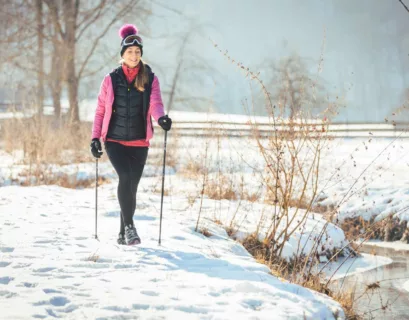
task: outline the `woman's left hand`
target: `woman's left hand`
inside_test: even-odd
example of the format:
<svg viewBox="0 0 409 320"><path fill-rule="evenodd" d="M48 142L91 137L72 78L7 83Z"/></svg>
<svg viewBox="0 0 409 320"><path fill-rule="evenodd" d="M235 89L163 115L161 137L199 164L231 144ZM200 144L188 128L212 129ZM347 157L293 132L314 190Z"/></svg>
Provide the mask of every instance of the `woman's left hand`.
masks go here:
<svg viewBox="0 0 409 320"><path fill-rule="evenodd" d="M158 119L158 123L162 128L163 130L168 131L171 129L172 122L171 118L170 118L166 115L164 116L163 116Z"/></svg>

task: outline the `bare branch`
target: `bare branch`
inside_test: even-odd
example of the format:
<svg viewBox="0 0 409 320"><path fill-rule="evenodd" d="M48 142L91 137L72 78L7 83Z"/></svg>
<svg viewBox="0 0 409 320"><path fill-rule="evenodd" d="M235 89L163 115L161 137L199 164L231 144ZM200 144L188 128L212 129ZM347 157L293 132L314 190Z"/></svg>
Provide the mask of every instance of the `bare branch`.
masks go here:
<svg viewBox="0 0 409 320"><path fill-rule="evenodd" d="M83 21L78 24L77 28L78 28L84 23L96 12L95 16L86 23L84 27L80 30L76 39L76 41L78 41L86 30L92 25L94 24L94 22L98 20L101 15L102 11L104 8L106 4L106 0L101 0L99 4L94 8L91 10L92 14L88 16L84 17Z"/></svg>
<svg viewBox="0 0 409 320"><path fill-rule="evenodd" d="M133 7L140 2L140 0L136 1L130 0L127 5L125 5L123 9L117 13L102 31L100 35L96 37L96 39L93 44L90 51L87 56L85 60L83 62L79 71L78 76L79 80L82 77L84 70L88 62L95 50L98 44L102 37L117 20L122 17Z"/></svg>
<svg viewBox="0 0 409 320"><path fill-rule="evenodd" d="M110 58L105 60L101 65L94 70L89 72L85 73L82 74L82 78L84 78L95 75L96 74L106 67L106 65L108 64L104 63L112 60L118 55L116 52L115 54L110 57Z"/></svg>
<svg viewBox="0 0 409 320"><path fill-rule="evenodd" d="M152 1L153 3L158 5L172 12L182 16L183 14L183 12L176 9L172 8L168 6L163 3L158 2L156 1Z"/></svg>
<svg viewBox="0 0 409 320"><path fill-rule="evenodd" d="M55 1L51 0L44 0L48 7L51 13L52 21L54 25L56 30L60 35L62 39L65 39L65 34L60 23L60 19L59 18L57 5Z"/></svg>
<svg viewBox="0 0 409 320"><path fill-rule="evenodd" d="M409 12L409 10L408 6L405 5L402 0L399 0L399 1L408 12Z"/></svg>

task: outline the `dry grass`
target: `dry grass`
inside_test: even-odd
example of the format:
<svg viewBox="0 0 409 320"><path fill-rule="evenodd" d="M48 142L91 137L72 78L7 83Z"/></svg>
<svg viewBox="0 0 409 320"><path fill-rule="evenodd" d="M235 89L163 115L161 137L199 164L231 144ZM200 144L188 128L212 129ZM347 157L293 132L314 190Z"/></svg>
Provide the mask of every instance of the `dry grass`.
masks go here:
<svg viewBox="0 0 409 320"><path fill-rule="evenodd" d="M337 292L333 293L331 297L335 300L339 302L343 308L344 311L346 316L346 319L351 320L360 320L364 318L361 315L357 314L355 310L356 300L355 293L357 292L353 289L348 289L350 290L344 290L341 292Z"/></svg>
<svg viewBox="0 0 409 320"><path fill-rule="evenodd" d="M91 129L91 123L81 123L74 125L70 125L59 121L52 117L44 116L40 117L36 116L35 117L19 119L10 119L2 125L2 140L4 144L5 151L11 153L17 150L23 150L23 156L21 165L26 165L26 168L19 173L19 177L13 181L24 186L46 184L51 185L57 185L69 188L84 188L89 187L95 184L95 178L82 179L78 179L76 174L68 174L52 171L52 165L66 165L76 163L94 161L89 150L89 144ZM104 183L108 181L104 178L100 178L99 183Z"/></svg>
<svg viewBox="0 0 409 320"><path fill-rule="evenodd" d="M203 166L202 159L191 159L188 162L179 168L178 173L180 175L187 178L195 179L200 175L206 174L205 173L205 169Z"/></svg>
<svg viewBox="0 0 409 320"><path fill-rule="evenodd" d="M61 165L65 164L85 162L91 160L91 156L89 150L89 145L91 130L91 123L80 123L75 125L61 124L53 118L45 116L40 118L36 117L21 119L9 119L3 126L3 140L7 153L16 150L23 150L24 154L24 164L48 164L52 163Z"/></svg>
<svg viewBox="0 0 409 320"><path fill-rule="evenodd" d="M327 295L340 303L346 314L348 319L358 320L362 318L358 315L354 309L356 303L355 294L355 288L351 289L348 291L344 290L340 292L331 291L326 282L318 275L311 274L305 275L305 259L294 260L289 262L275 256L271 256L270 247L266 241L260 241L256 233L254 233L249 235L243 240L241 242L248 252L253 255L257 262L267 265L270 268L271 274L277 277Z"/></svg>
<svg viewBox="0 0 409 320"><path fill-rule="evenodd" d="M203 228L200 228L199 232L205 236L206 237L211 237L212 235L212 233L205 227L201 227Z"/></svg>
<svg viewBox="0 0 409 320"><path fill-rule="evenodd" d="M235 190L234 185L234 179L230 176L224 175L220 175L217 180L217 177L208 180L204 191L205 195L211 199L218 200L226 199L227 200L237 200L238 196Z"/></svg>
<svg viewBox="0 0 409 320"><path fill-rule="evenodd" d="M100 258L100 257L96 252L91 254L90 255L86 260L91 262L95 262L96 263Z"/></svg>

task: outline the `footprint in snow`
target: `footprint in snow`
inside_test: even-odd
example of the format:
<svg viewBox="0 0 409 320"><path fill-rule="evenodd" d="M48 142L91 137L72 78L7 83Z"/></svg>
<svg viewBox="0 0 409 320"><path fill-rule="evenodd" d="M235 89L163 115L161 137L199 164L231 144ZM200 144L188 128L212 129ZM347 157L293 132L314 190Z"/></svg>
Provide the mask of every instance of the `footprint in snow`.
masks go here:
<svg viewBox="0 0 409 320"><path fill-rule="evenodd" d="M206 314L210 311L208 309L199 307L191 306L188 307L184 306L178 306L174 309L184 312L189 313L195 313Z"/></svg>
<svg viewBox="0 0 409 320"><path fill-rule="evenodd" d="M44 273L52 271L56 269L55 267L46 267L42 268L34 269L33 272L38 273Z"/></svg>
<svg viewBox="0 0 409 320"><path fill-rule="evenodd" d="M87 237L76 237L73 239L78 240L86 240L89 238Z"/></svg>
<svg viewBox="0 0 409 320"><path fill-rule="evenodd" d="M4 261L0 261L0 268L3 268L8 266L12 263L10 262Z"/></svg>
<svg viewBox="0 0 409 320"><path fill-rule="evenodd" d="M119 217L120 213L119 211L108 211L110 212L106 212L104 215L104 216L109 217Z"/></svg>
<svg viewBox="0 0 409 320"><path fill-rule="evenodd" d="M261 306L263 305L263 301L254 299L245 299L247 300L243 300L241 304L243 307L248 308L255 310L260 310Z"/></svg>
<svg viewBox="0 0 409 320"><path fill-rule="evenodd" d="M70 302L71 301L62 296L55 296L50 299L50 304L52 304L54 306L64 306Z"/></svg>
<svg viewBox="0 0 409 320"><path fill-rule="evenodd" d="M0 252L7 253L13 252L15 249L16 248L10 247L0 247Z"/></svg>
<svg viewBox="0 0 409 320"><path fill-rule="evenodd" d="M13 277L9 277L7 276L5 277L0 277L0 284L7 285L12 281L15 279Z"/></svg>
<svg viewBox="0 0 409 320"><path fill-rule="evenodd" d="M145 310L149 309L150 306L146 304L133 304L132 307L134 309L141 310Z"/></svg>
<svg viewBox="0 0 409 320"><path fill-rule="evenodd" d="M13 267L14 269L27 268L31 266L31 263L17 263L19 264L14 264Z"/></svg>
<svg viewBox="0 0 409 320"><path fill-rule="evenodd" d="M37 244L48 244L54 242L54 240L49 239L46 239L42 240L38 240L33 243Z"/></svg>
<svg viewBox="0 0 409 320"><path fill-rule="evenodd" d="M173 236L172 238L176 240L185 240L187 239L181 236Z"/></svg>
<svg viewBox="0 0 409 320"><path fill-rule="evenodd" d="M71 301L62 296L54 296L56 297L52 297L48 300L43 300L36 302L33 303L33 306L38 306L51 305L56 307L60 307L64 306L70 302Z"/></svg>
<svg viewBox="0 0 409 320"><path fill-rule="evenodd" d="M18 286L23 286L27 288L33 288L37 286L39 284L35 283L24 282L20 285Z"/></svg>
<svg viewBox="0 0 409 320"><path fill-rule="evenodd" d="M43 292L47 294L59 293L63 293L61 291L54 289L45 288L44 290L43 288Z"/></svg>
<svg viewBox="0 0 409 320"><path fill-rule="evenodd" d="M138 221L153 221L157 219L154 217L149 216L145 215L138 215L134 216L134 219Z"/></svg>
<svg viewBox="0 0 409 320"><path fill-rule="evenodd" d="M101 308L107 310L111 311L122 312L126 313L131 311L130 310L130 309L125 307L115 306L108 306L106 307Z"/></svg>
<svg viewBox="0 0 409 320"><path fill-rule="evenodd" d="M143 290L145 291L141 291L141 295L142 294L149 296L159 296L159 293L153 291L149 291Z"/></svg>
<svg viewBox="0 0 409 320"><path fill-rule="evenodd" d="M6 298L11 298L17 296L17 293L12 292L5 290L0 290L0 297L4 298L8 299Z"/></svg>

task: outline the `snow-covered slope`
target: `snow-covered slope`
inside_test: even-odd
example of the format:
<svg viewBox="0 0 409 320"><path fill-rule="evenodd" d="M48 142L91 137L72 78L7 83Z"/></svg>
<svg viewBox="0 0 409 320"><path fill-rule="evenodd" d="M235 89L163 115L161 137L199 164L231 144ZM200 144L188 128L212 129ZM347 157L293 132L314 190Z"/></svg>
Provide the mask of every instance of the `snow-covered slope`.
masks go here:
<svg viewBox="0 0 409 320"><path fill-rule="evenodd" d="M116 246L115 241L119 225L116 197L116 183L101 185L99 192L98 234L100 241L94 239L95 214L93 189L73 190L52 186L28 187L9 186L0 188L0 302L1 318L8 319L53 318L78 319L304 319L332 319L334 313L343 314L338 304L325 296L301 287L283 282L270 274L267 267L256 262L241 245L228 238L223 228L208 221L207 227L212 236L208 238L199 233L194 232L195 218L186 207L183 199L165 197L162 246L158 246L160 194L139 193L135 222L142 239L142 244L134 247Z"/></svg>

